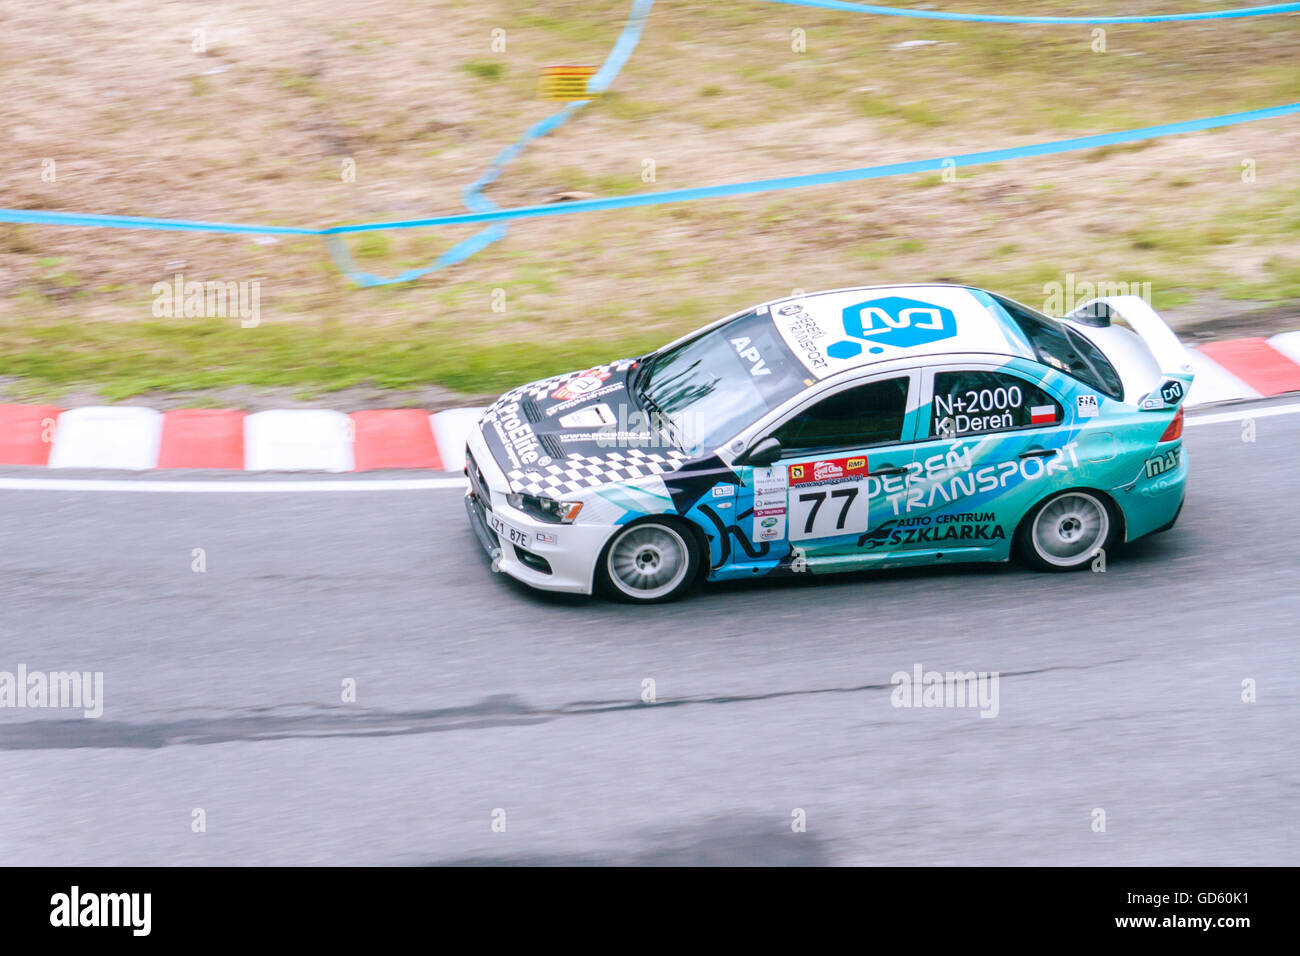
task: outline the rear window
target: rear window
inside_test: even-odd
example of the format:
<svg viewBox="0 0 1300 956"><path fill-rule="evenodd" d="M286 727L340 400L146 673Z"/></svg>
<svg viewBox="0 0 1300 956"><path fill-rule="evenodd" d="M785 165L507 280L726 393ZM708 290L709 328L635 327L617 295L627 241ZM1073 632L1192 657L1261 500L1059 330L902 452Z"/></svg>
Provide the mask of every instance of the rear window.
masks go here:
<svg viewBox="0 0 1300 956"><path fill-rule="evenodd" d="M1029 340L1040 362L1066 373L1110 397L1123 400L1123 386L1118 374L1100 350L1082 335L1064 325L1030 310L1012 301L997 297L998 301Z"/></svg>

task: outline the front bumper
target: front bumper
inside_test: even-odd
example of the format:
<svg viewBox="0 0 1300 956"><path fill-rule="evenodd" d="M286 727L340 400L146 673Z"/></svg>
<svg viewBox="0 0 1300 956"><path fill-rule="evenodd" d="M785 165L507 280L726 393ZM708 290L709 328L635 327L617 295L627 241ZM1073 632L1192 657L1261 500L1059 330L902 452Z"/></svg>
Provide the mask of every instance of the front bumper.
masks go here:
<svg viewBox="0 0 1300 956"><path fill-rule="evenodd" d="M592 594L595 566L614 527L578 523L567 525L540 521L506 503L508 484L477 429L472 430L467 443L467 470L478 469L471 476L465 502L471 526L484 549L493 558L493 568L537 589L569 593Z"/></svg>

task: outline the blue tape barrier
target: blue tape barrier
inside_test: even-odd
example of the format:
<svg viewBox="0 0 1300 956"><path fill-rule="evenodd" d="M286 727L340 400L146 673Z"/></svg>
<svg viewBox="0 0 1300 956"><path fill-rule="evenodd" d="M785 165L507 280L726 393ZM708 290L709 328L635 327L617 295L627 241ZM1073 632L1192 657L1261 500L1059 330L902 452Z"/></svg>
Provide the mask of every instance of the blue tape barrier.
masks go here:
<svg viewBox="0 0 1300 956"><path fill-rule="evenodd" d="M319 229L220 223L196 221L7 209L0 209L0 222L276 235L284 234L334 236L384 230L461 225L471 223L494 222L641 207L873 179L1077 151L1226 127L1300 113L1300 102L1266 108L1128 130L1013 147L837 171L719 185L505 209L494 209L444 216L340 226Z"/></svg>
<svg viewBox="0 0 1300 956"><path fill-rule="evenodd" d="M1203 11L1194 13L1111 16L1026 16L962 13L901 8L856 3L845 0L764 0L770 2L891 17L964 22L1019 24L1123 24L1179 22L1258 17L1283 13L1300 12L1300 3L1293 2L1217 11Z"/></svg>
<svg viewBox="0 0 1300 956"><path fill-rule="evenodd" d="M444 252L428 266L409 269L394 277L388 278L357 269L343 239L337 235L327 235L327 247L339 268L358 285L365 287L402 283L464 261L506 235L506 226L493 224ZM494 211L500 208L483 194L483 190L498 178L505 166L519 156L529 143L557 129L592 101L583 100L569 103L562 109L532 126L514 143L500 152L480 177L462 192L463 204L472 212ZM588 80L587 89L592 92L605 92L628 61L638 44L654 0L635 0L623 30L599 71Z"/></svg>

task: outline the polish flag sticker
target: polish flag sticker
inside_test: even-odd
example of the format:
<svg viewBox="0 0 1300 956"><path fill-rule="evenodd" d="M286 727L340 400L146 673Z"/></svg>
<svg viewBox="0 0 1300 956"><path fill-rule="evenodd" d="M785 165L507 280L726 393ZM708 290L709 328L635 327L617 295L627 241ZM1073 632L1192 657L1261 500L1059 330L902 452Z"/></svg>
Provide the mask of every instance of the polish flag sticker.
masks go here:
<svg viewBox="0 0 1300 956"><path fill-rule="evenodd" d="M1030 408L1031 416L1031 424L1043 424L1054 423L1056 420L1056 415L1055 406L1050 405L1046 406L1034 406Z"/></svg>

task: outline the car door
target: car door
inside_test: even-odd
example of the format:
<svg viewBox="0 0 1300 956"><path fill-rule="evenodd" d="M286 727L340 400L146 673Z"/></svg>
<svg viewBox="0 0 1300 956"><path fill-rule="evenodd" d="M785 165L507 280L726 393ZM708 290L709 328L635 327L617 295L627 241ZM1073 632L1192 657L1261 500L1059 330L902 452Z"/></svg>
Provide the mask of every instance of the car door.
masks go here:
<svg viewBox="0 0 1300 956"><path fill-rule="evenodd" d="M925 369L922 378L923 403L909 473L885 498L887 517L876 526L879 547L917 558L1002 558L1008 553L1016 525L1028 506L1053 488L1052 478L1077 464L1064 398L1033 371L1031 363L1006 364L990 362L935 366Z"/></svg>
<svg viewBox="0 0 1300 956"><path fill-rule="evenodd" d="M824 391L784 415L767 433L781 442L781 458L769 466L740 467L743 500L737 510L741 534L748 536L751 544L739 558L741 563L792 564L798 569L833 568L856 563L862 552L862 537L883 515L880 498L871 495L869 467L901 476L906 473L912 457L909 445L917 415L908 413L920 391L919 370L885 373ZM762 553L745 557L751 549Z"/></svg>

